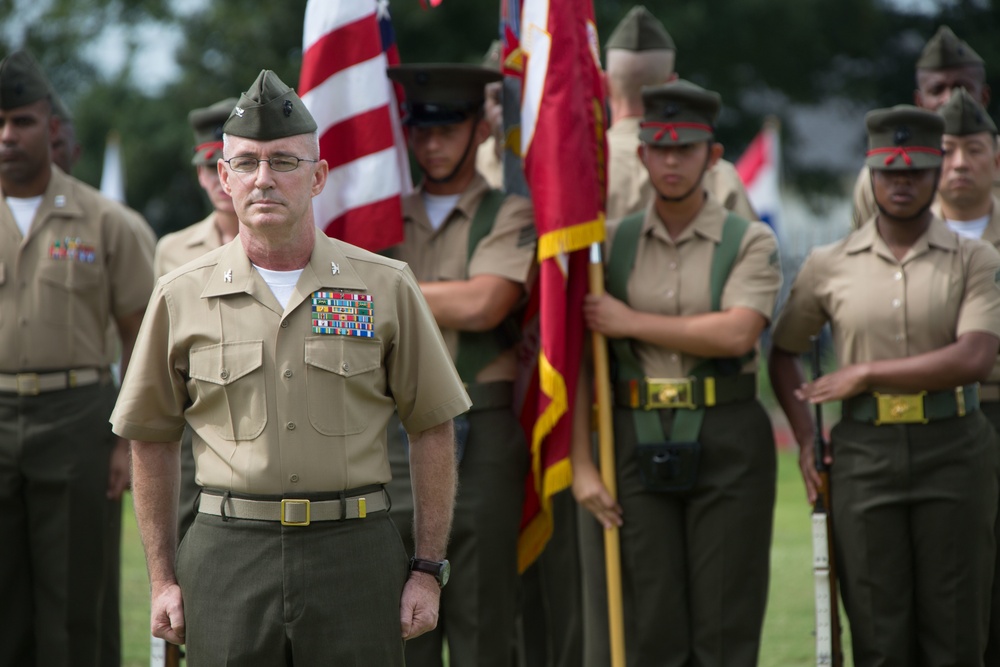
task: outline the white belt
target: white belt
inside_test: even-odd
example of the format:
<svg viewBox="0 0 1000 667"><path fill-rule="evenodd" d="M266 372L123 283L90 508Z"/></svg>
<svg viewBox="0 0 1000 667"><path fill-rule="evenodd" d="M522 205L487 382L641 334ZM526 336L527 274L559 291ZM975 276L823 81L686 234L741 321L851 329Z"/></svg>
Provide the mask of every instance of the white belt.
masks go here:
<svg viewBox="0 0 1000 667"><path fill-rule="evenodd" d="M109 377L108 371L95 368L85 368L65 371L38 373L0 374L0 393L12 393L22 396L33 396L43 393L97 384L104 377Z"/></svg>
<svg viewBox="0 0 1000 667"><path fill-rule="evenodd" d="M279 521L282 525L295 526L306 526L315 521L330 521L365 518L368 513L383 511L387 509L386 493L381 489L370 495L355 496L344 499L345 512L340 500L311 501L306 499L286 499L270 501L245 499L219 495L209 492L202 492L199 499L198 512L228 518L247 519L265 521Z"/></svg>

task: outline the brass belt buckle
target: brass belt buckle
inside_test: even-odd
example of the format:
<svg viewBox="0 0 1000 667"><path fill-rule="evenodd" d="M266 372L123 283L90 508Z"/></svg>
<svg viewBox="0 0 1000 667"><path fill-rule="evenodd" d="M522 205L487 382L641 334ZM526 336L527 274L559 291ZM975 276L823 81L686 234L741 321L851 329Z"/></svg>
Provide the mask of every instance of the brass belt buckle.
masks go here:
<svg viewBox="0 0 1000 667"><path fill-rule="evenodd" d="M310 525L310 501L306 499L281 499L281 514L280 512L281 525L288 526L306 526ZM293 521L288 514L290 508L293 515L298 514ZM304 510L304 519L299 518Z"/></svg>
<svg viewBox="0 0 1000 667"><path fill-rule="evenodd" d="M694 409L692 381L687 378L682 379L647 379L646 384L647 390L646 409L675 408L681 408Z"/></svg>
<svg viewBox="0 0 1000 667"><path fill-rule="evenodd" d="M40 379L38 373L21 373L16 375L16 387L18 395L25 396L36 396L40 394Z"/></svg>
<svg viewBox="0 0 1000 667"><path fill-rule="evenodd" d="M928 423L929 420L925 417L924 404L924 398L927 392L923 391L916 394L881 394L877 392L872 392L877 402L877 416L874 425L908 423Z"/></svg>

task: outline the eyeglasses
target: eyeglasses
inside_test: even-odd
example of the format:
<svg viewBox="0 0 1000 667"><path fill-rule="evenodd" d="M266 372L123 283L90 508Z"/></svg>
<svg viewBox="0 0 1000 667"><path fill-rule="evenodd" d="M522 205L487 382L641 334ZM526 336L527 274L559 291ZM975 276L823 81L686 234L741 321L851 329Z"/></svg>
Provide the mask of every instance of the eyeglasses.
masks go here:
<svg viewBox="0 0 1000 667"><path fill-rule="evenodd" d="M276 172L290 172L295 170L301 162L307 162L314 163L319 161L317 160L300 158L287 156L275 157L268 159L259 159L255 157L247 156L240 156L224 160L232 170L239 173L249 173L257 171L260 163L265 162L269 164L270 169Z"/></svg>

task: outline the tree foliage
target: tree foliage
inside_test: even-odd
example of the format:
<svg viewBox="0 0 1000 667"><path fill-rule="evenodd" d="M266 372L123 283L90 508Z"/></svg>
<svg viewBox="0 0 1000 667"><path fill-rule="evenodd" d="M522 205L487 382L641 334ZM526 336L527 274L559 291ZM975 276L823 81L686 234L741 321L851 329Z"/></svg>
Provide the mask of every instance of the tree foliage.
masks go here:
<svg viewBox="0 0 1000 667"><path fill-rule="evenodd" d="M125 155L128 200L163 234L202 218L207 209L189 161L193 144L186 113L245 90L263 67L273 69L291 86L298 81L305 0L265 3L254 0L206 0L192 13L173 0L0 0L3 52L27 45L40 60L60 93L74 111L78 136L86 151L76 174L95 185L99 179L105 137L112 128L121 134ZM802 107L823 108L835 100L848 100L857 111L857 131L842 139L860 152L864 133L861 114L867 109L912 101L913 65L926 39L943 23L948 24L986 59L993 89L999 89L1000 45L993 38L1000 26L992 1L951 0L934 15L906 13L899 3L871 0L645 0L648 8L661 18L678 45L677 68L681 75L722 94L725 108L718 130L730 156L738 154L759 128L764 115L774 114L787 121ZM393 0L392 12L403 62L478 62L498 32L498 0L480 3L446 0L436 9L424 10L418 0ZM167 39L176 30L183 35L176 59L180 73L176 80L150 93L134 56L145 46L136 35L147 35L152 25ZM120 25L132 36L124 69L108 74L95 65L94 45L107 25ZM820 189L841 185L805 157L787 163L787 174L805 188ZM601 43L633 4L625 0L594 0ZM786 130L786 145L809 141Z"/></svg>

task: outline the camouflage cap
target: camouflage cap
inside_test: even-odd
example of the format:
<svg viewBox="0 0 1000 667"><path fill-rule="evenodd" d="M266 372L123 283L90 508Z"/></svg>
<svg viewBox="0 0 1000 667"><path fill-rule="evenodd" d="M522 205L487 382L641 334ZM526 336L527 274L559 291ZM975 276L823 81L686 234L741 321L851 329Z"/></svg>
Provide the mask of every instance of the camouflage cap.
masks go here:
<svg viewBox="0 0 1000 667"><path fill-rule="evenodd" d="M914 170L938 168L942 162L942 135L944 128L944 119L936 113L910 105L898 105L891 108L870 111L865 118L869 142L869 148L865 163L869 168L879 170Z"/></svg>
<svg viewBox="0 0 1000 667"><path fill-rule="evenodd" d="M311 133L317 130L317 124L308 110L293 89L284 84L272 70L262 70L255 81L247 91L242 94L236 106L231 110L231 114L223 126L224 134L263 141L268 141L285 137Z"/></svg>
<svg viewBox="0 0 1000 667"><path fill-rule="evenodd" d="M984 65L983 59L964 41L958 38L948 26L941 26L935 34L926 44L916 64L916 69L944 69L970 65Z"/></svg>
<svg viewBox="0 0 1000 667"><path fill-rule="evenodd" d="M983 133L997 134L997 126L979 103L961 86L952 91L948 101L937 111L944 118L944 134L956 136L962 136Z"/></svg>
<svg viewBox="0 0 1000 667"><path fill-rule="evenodd" d="M405 90L405 100L403 107L406 114L404 122L412 126L428 126L452 124L461 122L475 112L482 109L485 99L485 84L502 80L502 76L498 70L472 65L426 64L411 64L388 67L387 72L389 78L401 84Z"/></svg>
<svg viewBox="0 0 1000 667"><path fill-rule="evenodd" d="M683 79L679 79L665 84L642 87L644 114L639 133L640 141L646 144L661 146L670 146L690 144L712 140L714 136L714 126L721 108L721 96Z"/></svg>
<svg viewBox="0 0 1000 667"><path fill-rule="evenodd" d="M613 30L606 44L605 49L620 49L628 51L667 50L676 50L675 43L661 22L657 19L642 5L637 5L632 8Z"/></svg>
<svg viewBox="0 0 1000 667"><path fill-rule="evenodd" d="M43 99L52 99L54 95L50 84L46 76L37 62L27 51L22 50L10 54L0 62L0 108L5 110L19 108L36 102Z"/></svg>
<svg viewBox="0 0 1000 667"><path fill-rule="evenodd" d="M188 115L188 121L194 130L195 142L194 154L191 161L192 165L199 166L215 165L217 160L222 157L223 141L223 127L238 102L237 98L228 98L204 108L192 110Z"/></svg>

